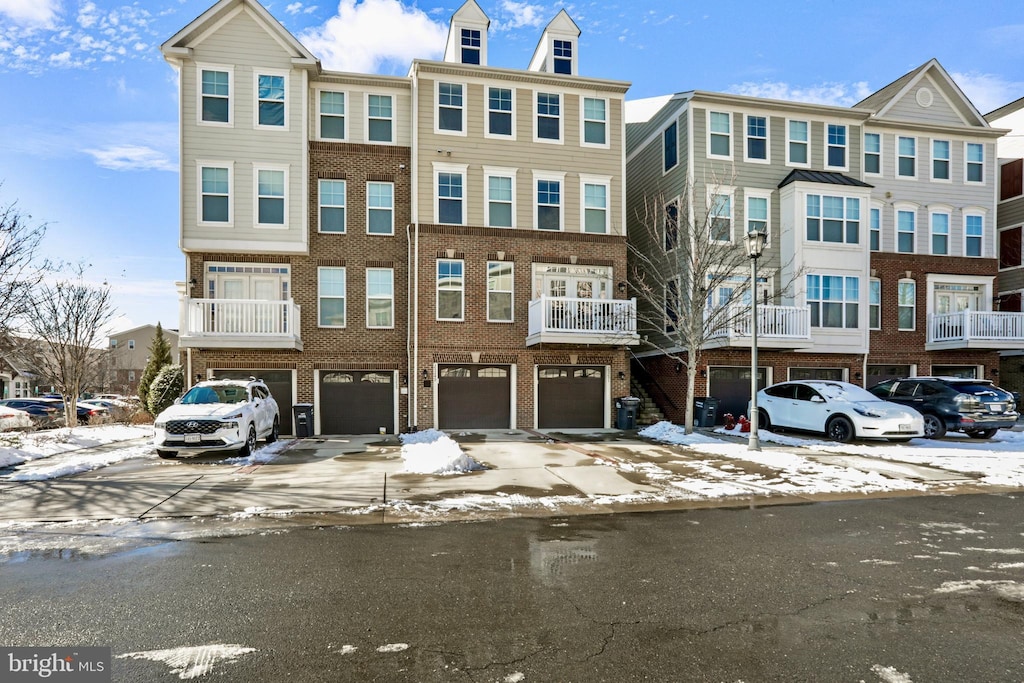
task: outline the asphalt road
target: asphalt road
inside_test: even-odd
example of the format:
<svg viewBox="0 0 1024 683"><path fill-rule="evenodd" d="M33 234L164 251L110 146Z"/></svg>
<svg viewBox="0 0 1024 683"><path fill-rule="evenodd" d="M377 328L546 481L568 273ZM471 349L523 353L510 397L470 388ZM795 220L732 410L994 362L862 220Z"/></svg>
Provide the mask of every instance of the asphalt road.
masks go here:
<svg viewBox="0 0 1024 683"><path fill-rule="evenodd" d="M194 522L202 536L169 542L173 528L109 547L88 533L67 543L67 551L9 552L0 568L0 645L111 646L115 656L188 647L206 649L114 659L114 681L172 681L196 674L196 681L582 681L850 682L1023 681L1024 669L1024 495L981 495L896 499L749 508L405 526L311 527L285 526L220 538L212 520ZM216 644L253 648L229 659Z"/></svg>

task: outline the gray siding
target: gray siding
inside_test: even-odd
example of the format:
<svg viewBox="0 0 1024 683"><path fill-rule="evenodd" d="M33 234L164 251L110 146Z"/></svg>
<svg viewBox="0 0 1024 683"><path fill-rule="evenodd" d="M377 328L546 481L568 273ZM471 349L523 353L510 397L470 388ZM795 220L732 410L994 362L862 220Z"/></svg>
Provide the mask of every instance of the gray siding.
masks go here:
<svg viewBox="0 0 1024 683"><path fill-rule="evenodd" d="M952 107L944 95L944 88L940 88L932 78L926 76L922 81L896 101L886 113L884 119L900 120L941 125L964 126L964 120L956 109ZM930 91L932 96L930 106L925 107L917 102L917 93L922 88L926 88Z"/></svg>

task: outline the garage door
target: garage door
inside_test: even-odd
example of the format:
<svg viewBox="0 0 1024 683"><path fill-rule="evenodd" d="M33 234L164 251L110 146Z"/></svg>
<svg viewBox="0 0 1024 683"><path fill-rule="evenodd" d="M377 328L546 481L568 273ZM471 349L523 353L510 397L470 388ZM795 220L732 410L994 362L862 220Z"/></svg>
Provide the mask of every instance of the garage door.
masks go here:
<svg viewBox="0 0 1024 683"><path fill-rule="evenodd" d="M387 434L393 432L395 423L394 413L395 399L394 372L386 371L321 370L319 374L319 404L316 408L320 416L320 434L377 434L382 426Z"/></svg>
<svg viewBox="0 0 1024 683"><path fill-rule="evenodd" d="M538 408L538 428L544 429L557 428L603 428L606 423L604 367L558 366L538 366L537 402Z"/></svg>
<svg viewBox="0 0 1024 683"><path fill-rule="evenodd" d="M709 367L709 395L719 400L718 409L716 415L716 424L724 423L723 415L730 412L735 418L747 414L750 398L750 367ZM759 368L758 375L758 389L764 388L766 384L766 368Z"/></svg>
<svg viewBox="0 0 1024 683"><path fill-rule="evenodd" d="M452 364L438 366L438 420L440 429L460 429L467 428L490 429L509 428L511 423L511 366Z"/></svg>
<svg viewBox="0 0 1024 683"><path fill-rule="evenodd" d="M254 377L261 379L266 383L272 395L278 404L280 413L280 433L287 435L294 434L292 423L292 406L294 402L293 391L293 370L242 370L234 369L232 370L214 370L214 376L218 378L231 379L247 379Z"/></svg>
<svg viewBox="0 0 1024 683"><path fill-rule="evenodd" d="M911 369L909 365L867 365L867 380L864 384L864 388L870 388L884 381L895 379L905 378L911 376Z"/></svg>

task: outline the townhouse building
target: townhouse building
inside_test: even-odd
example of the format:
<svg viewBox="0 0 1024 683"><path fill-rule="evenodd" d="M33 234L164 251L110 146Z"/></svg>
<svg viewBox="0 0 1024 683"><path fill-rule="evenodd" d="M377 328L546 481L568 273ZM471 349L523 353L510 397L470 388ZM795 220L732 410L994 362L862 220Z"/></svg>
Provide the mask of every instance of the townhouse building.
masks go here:
<svg viewBox="0 0 1024 683"><path fill-rule="evenodd" d="M138 395L138 385L149 358L149 351L156 335L156 326L148 324L108 335L108 351L105 355L106 375L103 388L110 392L118 393L127 396ZM162 333L170 347L172 360L179 358L177 330L162 329Z"/></svg>
<svg viewBox="0 0 1024 683"><path fill-rule="evenodd" d="M851 107L828 106L699 91L633 104L627 129L627 215L631 220L651 197L660 197L668 215L688 215L700 220L711 211L722 228L715 238L744 249L748 230L768 231L758 284L758 386L789 379L836 379L869 386L894 376L939 375L994 377L999 371L999 350L1024 347L1019 314L996 312L998 264L996 234L997 140L1005 131L990 126L937 61L931 60ZM750 397L751 327L732 325L710 334L695 392L720 399L720 413L744 414ZM648 389L671 419L683 419L686 374L663 352L672 344L663 328L640 329L650 342L635 352ZM667 244L637 238L638 250L665 249ZM749 275L743 271L729 286L749 288ZM708 291L709 310L725 297ZM631 239L644 233L631 223ZM657 303L643 302L649 315Z"/></svg>
<svg viewBox="0 0 1024 683"><path fill-rule="evenodd" d="M282 432L290 433L292 403L313 403L315 433L392 433L413 428L607 427L612 423L612 397L628 393L629 347L638 343L635 303L626 296L623 82L579 75L579 29L563 10L547 25L527 69L488 65L488 17L476 2L469 0L453 14L442 60L414 60L405 78L330 71L255 0L221 0L162 45L164 56L179 72L181 135L181 246L187 261L186 281L180 283L181 317L179 342L190 381L205 377L260 376L282 405Z"/></svg>

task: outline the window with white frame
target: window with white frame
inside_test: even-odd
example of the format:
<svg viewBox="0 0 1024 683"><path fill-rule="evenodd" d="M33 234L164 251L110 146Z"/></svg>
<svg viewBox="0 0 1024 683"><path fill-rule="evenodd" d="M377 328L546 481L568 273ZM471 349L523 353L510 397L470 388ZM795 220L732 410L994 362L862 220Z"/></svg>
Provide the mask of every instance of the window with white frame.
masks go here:
<svg viewBox="0 0 1024 683"><path fill-rule="evenodd" d="M606 99L584 97L583 102L583 144L590 145L606 146L608 142L607 131L607 115L608 103Z"/></svg>
<svg viewBox="0 0 1024 683"><path fill-rule="evenodd" d="M880 251L881 227L881 208L870 208L870 242L869 246L871 251Z"/></svg>
<svg viewBox="0 0 1024 683"><path fill-rule="evenodd" d="M806 276L807 302L811 310L811 326L822 328L857 328L859 324L859 278L843 276L810 274Z"/></svg>
<svg viewBox="0 0 1024 683"><path fill-rule="evenodd" d="M367 234L375 234L390 235L394 233L394 185L390 182L382 182L372 181L367 183Z"/></svg>
<svg viewBox="0 0 1024 683"><path fill-rule="evenodd" d="M573 72L573 43L569 40L565 40L553 39L553 73L571 75Z"/></svg>
<svg viewBox="0 0 1024 683"><path fill-rule="evenodd" d="M346 233L346 181L338 179L319 179L318 184L319 206L319 232L340 233Z"/></svg>
<svg viewBox="0 0 1024 683"><path fill-rule="evenodd" d="M487 322L513 322L514 263L505 261L488 261L487 266Z"/></svg>
<svg viewBox="0 0 1024 683"><path fill-rule="evenodd" d="M231 105L230 96L233 74L232 70L210 69L202 68L200 78L201 105L200 110L200 121L209 124L231 124Z"/></svg>
<svg viewBox="0 0 1024 683"><path fill-rule="evenodd" d="M464 225L464 176L463 172L443 171L438 171L436 176L437 180L437 222L443 224Z"/></svg>
<svg viewBox="0 0 1024 683"><path fill-rule="evenodd" d="M965 178L966 182L977 183L982 183L984 180L983 170L984 166L984 146L980 143L966 143L965 158L966 167L965 174Z"/></svg>
<svg viewBox="0 0 1024 683"><path fill-rule="evenodd" d="M128 381L130 382L134 382L136 377L136 374L134 370L129 370L128 373Z"/></svg>
<svg viewBox="0 0 1024 683"><path fill-rule="evenodd" d="M536 138L542 140L561 141L561 123L562 119L561 114L560 95L556 93L545 93L537 92L536 97Z"/></svg>
<svg viewBox="0 0 1024 683"><path fill-rule="evenodd" d="M847 164L847 126L840 124L826 124L826 167L846 169Z"/></svg>
<svg viewBox="0 0 1024 683"><path fill-rule="evenodd" d="M583 233L604 234L608 232L608 201L610 180L593 180L583 177L581 179L583 206Z"/></svg>
<svg viewBox="0 0 1024 683"><path fill-rule="evenodd" d="M389 95L368 94L367 99L367 110L368 122L367 139L371 142L382 142L389 143L394 142L393 133L393 97Z"/></svg>
<svg viewBox="0 0 1024 683"><path fill-rule="evenodd" d="M859 198L807 194L806 199L806 240L811 241L854 244L859 244L860 210L860 202Z"/></svg>
<svg viewBox="0 0 1024 683"><path fill-rule="evenodd" d="M981 257L984 232L984 216L977 214L965 214L964 219L965 243L965 248L964 255L970 257Z"/></svg>
<svg viewBox="0 0 1024 683"><path fill-rule="evenodd" d="M869 329L876 330L881 330L881 280L877 278L870 278L869 283Z"/></svg>
<svg viewBox="0 0 1024 683"><path fill-rule="evenodd" d="M394 273L392 268L367 268L366 273L366 324L368 328L394 328Z"/></svg>
<svg viewBox="0 0 1024 683"><path fill-rule="evenodd" d="M342 267L318 267L318 327L346 327L346 269Z"/></svg>
<svg viewBox="0 0 1024 683"><path fill-rule="evenodd" d="M200 192L201 196L200 223L231 223L231 203L230 199L231 183L231 167L200 166Z"/></svg>
<svg viewBox="0 0 1024 683"><path fill-rule="evenodd" d="M666 252L673 250L678 245L679 233L679 199L674 199L665 206L664 225L664 247Z"/></svg>
<svg viewBox="0 0 1024 683"><path fill-rule="evenodd" d="M710 196L708 220L709 238L710 242L732 242L732 194L715 193Z"/></svg>
<svg viewBox="0 0 1024 683"><path fill-rule="evenodd" d="M460 33L461 63L479 65L481 61L482 35L481 31L477 29L462 28Z"/></svg>
<svg viewBox="0 0 1024 683"><path fill-rule="evenodd" d="M513 115L513 90L509 88L488 87L488 126L487 133L491 136L514 137Z"/></svg>
<svg viewBox="0 0 1024 683"><path fill-rule="evenodd" d="M900 279L898 283L898 330L903 331L913 331L916 327L916 281L907 279Z"/></svg>
<svg viewBox="0 0 1024 683"><path fill-rule="evenodd" d="M515 172L511 169L507 171L491 170L484 168L487 195L485 206L485 224L490 227L502 227L509 228L514 226L514 200Z"/></svg>
<svg viewBox="0 0 1024 683"><path fill-rule="evenodd" d="M787 164L794 165L805 166L809 164L809 125L808 121L790 120L787 123Z"/></svg>
<svg viewBox="0 0 1024 683"><path fill-rule="evenodd" d="M916 177L916 137L899 136L897 139L897 175L901 177Z"/></svg>
<svg viewBox="0 0 1024 683"><path fill-rule="evenodd" d="M437 99L438 103L437 116L437 128L439 132L463 133L465 129L464 87L462 84L437 82Z"/></svg>
<svg viewBox="0 0 1024 683"><path fill-rule="evenodd" d="M930 217L931 225L931 253L934 255L949 255L950 225L950 214L947 212L936 211L931 213Z"/></svg>
<svg viewBox="0 0 1024 683"><path fill-rule="evenodd" d="M950 154L951 146L949 140L932 140L932 179L946 181L950 180Z"/></svg>
<svg viewBox="0 0 1024 683"><path fill-rule="evenodd" d="M257 225L281 227L287 225L287 202L286 197L287 171L282 169L256 168L257 204Z"/></svg>
<svg viewBox="0 0 1024 683"><path fill-rule="evenodd" d="M128 346L129 350L131 350L135 349L135 340L131 339L129 340L128 341Z"/></svg>
<svg viewBox="0 0 1024 683"><path fill-rule="evenodd" d="M896 251L899 253L915 253L916 211L905 209L901 209L896 211L897 235L897 247Z"/></svg>
<svg viewBox="0 0 1024 683"><path fill-rule="evenodd" d="M345 118L346 114L346 96L344 92L328 91L319 91L319 114L320 138L327 139L344 140L346 136Z"/></svg>
<svg viewBox="0 0 1024 683"><path fill-rule="evenodd" d="M282 128L287 126L285 99L286 87L286 79L284 75L274 74L263 74L257 73L257 126L262 127Z"/></svg>
<svg viewBox="0 0 1024 683"><path fill-rule="evenodd" d="M437 320L464 320L464 281L463 270L464 264L462 260L440 259L437 262L436 298Z"/></svg>
<svg viewBox="0 0 1024 683"><path fill-rule="evenodd" d="M768 117L759 115L746 115L746 161L768 161L769 157L768 124Z"/></svg>
<svg viewBox="0 0 1024 683"><path fill-rule="evenodd" d="M767 234L766 245L770 242L770 213L771 197L770 193L753 190L745 190L746 202L746 232L757 231Z"/></svg>
<svg viewBox="0 0 1024 683"><path fill-rule="evenodd" d="M708 156L727 158L732 158L731 133L731 114L727 112L708 111Z"/></svg>
<svg viewBox="0 0 1024 683"><path fill-rule="evenodd" d="M550 178L537 178L536 183L536 229L557 231L562 230L562 215L561 180Z"/></svg>
<svg viewBox="0 0 1024 683"><path fill-rule="evenodd" d="M678 277L674 277L667 281L665 289L665 301L664 305L665 333L673 333L678 327L680 304L679 298L680 286Z"/></svg>
<svg viewBox="0 0 1024 683"><path fill-rule="evenodd" d="M663 171L667 172L673 168L678 164L678 131L677 122L673 121L663 132L662 136L663 146Z"/></svg>
<svg viewBox="0 0 1024 683"><path fill-rule="evenodd" d="M864 172L867 174L881 174L881 134L877 133L864 133Z"/></svg>

